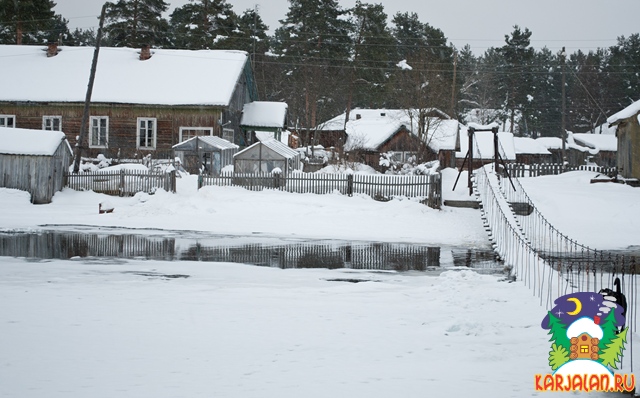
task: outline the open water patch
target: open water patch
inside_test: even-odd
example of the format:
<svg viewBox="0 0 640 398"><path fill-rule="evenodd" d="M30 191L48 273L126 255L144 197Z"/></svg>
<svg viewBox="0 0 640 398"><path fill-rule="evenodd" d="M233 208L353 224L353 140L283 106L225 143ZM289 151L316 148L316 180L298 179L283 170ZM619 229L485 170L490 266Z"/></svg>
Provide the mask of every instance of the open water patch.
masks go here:
<svg viewBox="0 0 640 398"><path fill-rule="evenodd" d="M421 244L356 241L291 239L253 236L232 236L172 231L150 231L146 233L111 228L104 230L84 230L68 231L48 230L36 232L0 232L0 256L20 257L30 259L79 259L90 262L119 262L129 259L138 259L172 261L195 261L240 263L285 269L292 268L358 269L392 271L435 271L454 268L470 268L489 273L503 273L504 268L491 249L458 247L454 246L434 246Z"/></svg>

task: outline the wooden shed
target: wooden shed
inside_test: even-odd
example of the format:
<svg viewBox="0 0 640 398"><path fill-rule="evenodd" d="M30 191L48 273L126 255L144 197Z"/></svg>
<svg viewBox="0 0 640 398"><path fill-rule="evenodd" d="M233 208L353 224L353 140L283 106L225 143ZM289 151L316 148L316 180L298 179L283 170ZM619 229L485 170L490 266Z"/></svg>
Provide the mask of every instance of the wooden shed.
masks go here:
<svg viewBox="0 0 640 398"><path fill-rule="evenodd" d="M285 174L294 170L300 170L301 166L300 153L279 141L273 139L258 142L250 146L234 155L234 172L239 173L270 173L277 167Z"/></svg>
<svg viewBox="0 0 640 398"><path fill-rule="evenodd" d="M60 131L50 131L0 127L0 187L17 189L27 191L31 194L31 202L35 204L43 204L50 203L55 192L62 190L64 186L64 175L72 161L72 151L64 133Z"/></svg>
<svg viewBox="0 0 640 398"><path fill-rule="evenodd" d="M239 146L217 136L196 136L173 146L175 154L180 160L184 168L189 172L193 174L198 174L201 170L205 174L211 174L218 175L225 166L233 164L233 157L238 152Z"/></svg>
<svg viewBox="0 0 640 398"><path fill-rule="evenodd" d="M533 138L525 137L513 137L516 159L516 163L521 164L528 164L526 165L536 164L551 163L552 157L552 153L541 143Z"/></svg>
<svg viewBox="0 0 640 398"><path fill-rule="evenodd" d="M640 101L636 101L628 107L608 118L607 121L611 126L617 126L617 132L618 144L617 153L617 162L618 174L625 178L632 179L640 179Z"/></svg>

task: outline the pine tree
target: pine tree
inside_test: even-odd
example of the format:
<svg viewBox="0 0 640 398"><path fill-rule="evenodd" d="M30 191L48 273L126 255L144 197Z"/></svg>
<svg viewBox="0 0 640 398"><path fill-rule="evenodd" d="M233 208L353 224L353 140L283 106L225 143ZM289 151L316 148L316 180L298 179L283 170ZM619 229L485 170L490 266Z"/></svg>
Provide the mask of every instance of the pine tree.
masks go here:
<svg viewBox="0 0 640 398"><path fill-rule="evenodd" d="M190 3L175 9L170 16L170 23L172 30L172 46L177 48L196 49L229 48L234 46L228 42L238 35L238 17L233 11L231 6L224 0L190 0Z"/></svg>
<svg viewBox="0 0 640 398"><path fill-rule="evenodd" d="M622 358L622 354L624 349L624 344L626 343L626 339L628 328L625 328L624 330L613 338L610 343L606 345L599 355L599 360L603 365L608 366L614 369L618 369L617 364L621 362Z"/></svg>
<svg viewBox="0 0 640 398"><path fill-rule="evenodd" d="M535 138L544 135L550 135L559 136L561 128L561 94L562 90L561 67L558 57L545 47L541 50L534 53L530 67L530 86L525 90L529 93L522 107L523 123L522 134Z"/></svg>
<svg viewBox="0 0 640 398"><path fill-rule="evenodd" d="M355 7L350 10L351 34L354 45L353 50L352 73L350 79L349 95L352 99L351 104L347 105L349 110L353 107L374 108L384 107L387 103L386 86L389 82L387 70L394 67L393 56L395 41L386 23L387 17L382 4L367 4L358 0Z"/></svg>
<svg viewBox="0 0 640 398"><path fill-rule="evenodd" d="M96 40L96 32L90 28L85 30L76 28L73 32L71 32L68 40L64 42L65 45L74 46L95 46Z"/></svg>
<svg viewBox="0 0 640 398"><path fill-rule="evenodd" d="M48 41L57 40L60 33L68 32L67 24L65 20L55 14L53 10L56 4L50 0L0 0L0 44L44 44Z"/></svg>
<svg viewBox="0 0 640 398"><path fill-rule="evenodd" d="M129 47L138 48L143 45L158 46L162 47L168 44L167 37L169 27L167 21L162 18L162 13L168 9L168 4L163 0L118 0L118 3L108 3L105 19L105 25L104 29L105 35L105 43L111 46L120 47Z"/></svg>
<svg viewBox="0 0 640 398"><path fill-rule="evenodd" d="M269 37L267 33L269 28L264 22L261 17L258 9L246 9L238 19L237 32L237 45L233 48L246 51L251 54L259 55L263 55L268 51L270 46Z"/></svg>
<svg viewBox="0 0 640 398"><path fill-rule="evenodd" d="M505 45L500 50L504 58L505 63L500 70L503 80L502 89L502 93L504 100L503 110L509 114L510 120L511 132L518 132L515 127L516 121L516 112L522 112L529 100L530 90L532 86L530 69L532 60L534 56L534 51L530 44L530 38L533 33L526 28L522 30L516 24L513 31L510 35L505 35Z"/></svg>
<svg viewBox="0 0 640 398"><path fill-rule="evenodd" d="M346 79L346 68L351 51L351 43L349 35L349 23L342 18L344 12L335 0L289 0L290 6L285 18L275 33L274 50L283 66L282 70L284 87L280 90L288 90L290 94L288 101L291 120L297 121L306 132L302 136L304 145L310 144L311 130L321 122L343 111L345 107L345 100L343 83Z"/></svg>
<svg viewBox="0 0 640 398"><path fill-rule="evenodd" d="M549 359L549 364L552 370L554 371L564 364L568 362L570 358L569 356L569 352L564 346L560 346L554 343L550 352Z"/></svg>
<svg viewBox="0 0 640 398"><path fill-rule="evenodd" d="M635 33L627 38L623 36L619 37L617 45L610 47L610 56L605 70L608 80L611 100L604 104L606 111L615 112L627 106L638 99L638 92L640 92L640 75L638 72L638 65L640 65L640 34Z"/></svg>
<svg viewBox="0 0 640 398"><path fill-rule="evenodd" d="M604 68L609 56L608 52L604 49L599 49L586 54L579 50L570 56L567 67L567 104L568 111L566 115L568 124L576 132L585 132L593 130L606 122L607 115L601 110L604 103L609 86Z"/></svg>
<svg viewBox="0 0 640 398"><path fill-rule="evenodd" d="M570 339L567 337L566 332L567 327L561 320L549 311L548 313L549 317L549 333L548 333L551 337L549 341L555 343L559 347L563 347L567 350L569 350L571 345Z"/></svg>

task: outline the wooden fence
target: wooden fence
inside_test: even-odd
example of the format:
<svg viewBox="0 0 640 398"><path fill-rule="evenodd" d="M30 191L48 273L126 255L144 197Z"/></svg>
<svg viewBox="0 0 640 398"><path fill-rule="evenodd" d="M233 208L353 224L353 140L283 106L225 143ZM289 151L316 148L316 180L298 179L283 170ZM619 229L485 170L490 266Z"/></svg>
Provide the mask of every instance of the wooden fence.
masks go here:
<svg viewBox="0 0 640 398"><path fill-rule="evenodd" d="M65 186L77 190L91 190L98 193L102 193L117 196L132 196L139 192L153 193L158 189L163 189L169 192L176 192L176 176L175 171L169 173L159 172L146 172L122 170L111 172L69 173L65 173Z"/></svg>
<svg viewBox="0 0 640 398"><path fill-rule="evenodd" d="M578 170L585 171L590 171L605 174L609 176L615 176L617 173L617 169L613 167L590 166L586 165L576 166L565 166L564 168L562 164L546 163L548 164L532 164L530 165L524 164L511 163L506 165L506 170L511 176L518 177L534 177L546 175L557 175L565 172Z"/></svg>
<svg viewBox="0 0 640 398"><path fill-rule="evenodd" d="M198 188L209 185L222 186L240 186L250 190L276 189L294 193L306 193L325 194L336 192L350 196L354 194L366 194L378 200L387 200L394 196L425 198L426 204L433 208L440 208L442 201L441 174L421 175L370 175L348 174L300 173L291 173L287 175L264 173L224 173L217 176L200 176L198 182Z"/></svg>

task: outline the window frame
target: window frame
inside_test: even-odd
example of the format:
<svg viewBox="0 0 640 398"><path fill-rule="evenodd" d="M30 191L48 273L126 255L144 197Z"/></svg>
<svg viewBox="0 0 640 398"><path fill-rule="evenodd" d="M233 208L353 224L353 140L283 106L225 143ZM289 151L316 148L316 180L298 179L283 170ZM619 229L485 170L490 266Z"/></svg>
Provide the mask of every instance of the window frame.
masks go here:
<svg viewBox="0 0 640 398"><path fill-rule="evenodd" d="M62 116L58 116L46 115L42 117L42 129L48 131L62 131ZM57 120L59 129L57 130L53 129L48 129L46 125L47 120Z"/></svg>
<svg viewBox="0 0 640 398"><path fill-rule="evenodd" d="M2 124L0 124L0 127L12 128L16 128L16 116L14 115L4 114L0 114L0 118L4 118L5 120L6 121ZM8 126L6 122L7 119L12 119L13 122L11 126Z"/></svg>
<svg viewBox="0 0 640 398"><path fill-rule="evenodd" d="M179 142L183 142L191 138L193 138L197 136L213 136L213 127L192 127L183 126L179 127ZM207 131L210 133L208 134L198 134L188 138L184 139L184 133L182 133L186 130L201 131Z"/></svg>
<svg viewBox="0 0 640 398"><path fill-rule="evenodd" d="M90 116L89 133L89 148L108 148L109 136L109 116ZM103 145L98 143L99 144L93 144L93 123L95 119L99 121L103 119L106 120L105 133L105 141Z"/></svg>
<svg viewBox="0 0 640 398"><path fill-rule="evenodd" d="M144 150L155 150L157 145L157 118L151 117L138 117L136 124L136 148ZM148 124L149 120L153 122L151 142L151 146L147 145L142 147L140 140L142 131L141 122L146 122L145 131L149 132ZM146 137L147 144L149 143L148 140L149 137Z"/></svg>
<svg viewBox="0 0 640 398"><path fill-rule="evenodd" d="M221 138L226 140L230 142L235 144L235 130L231 128L222 128L222 136ZM230 140L226 138L227 133L231 133L231 138Z"/></svg>

